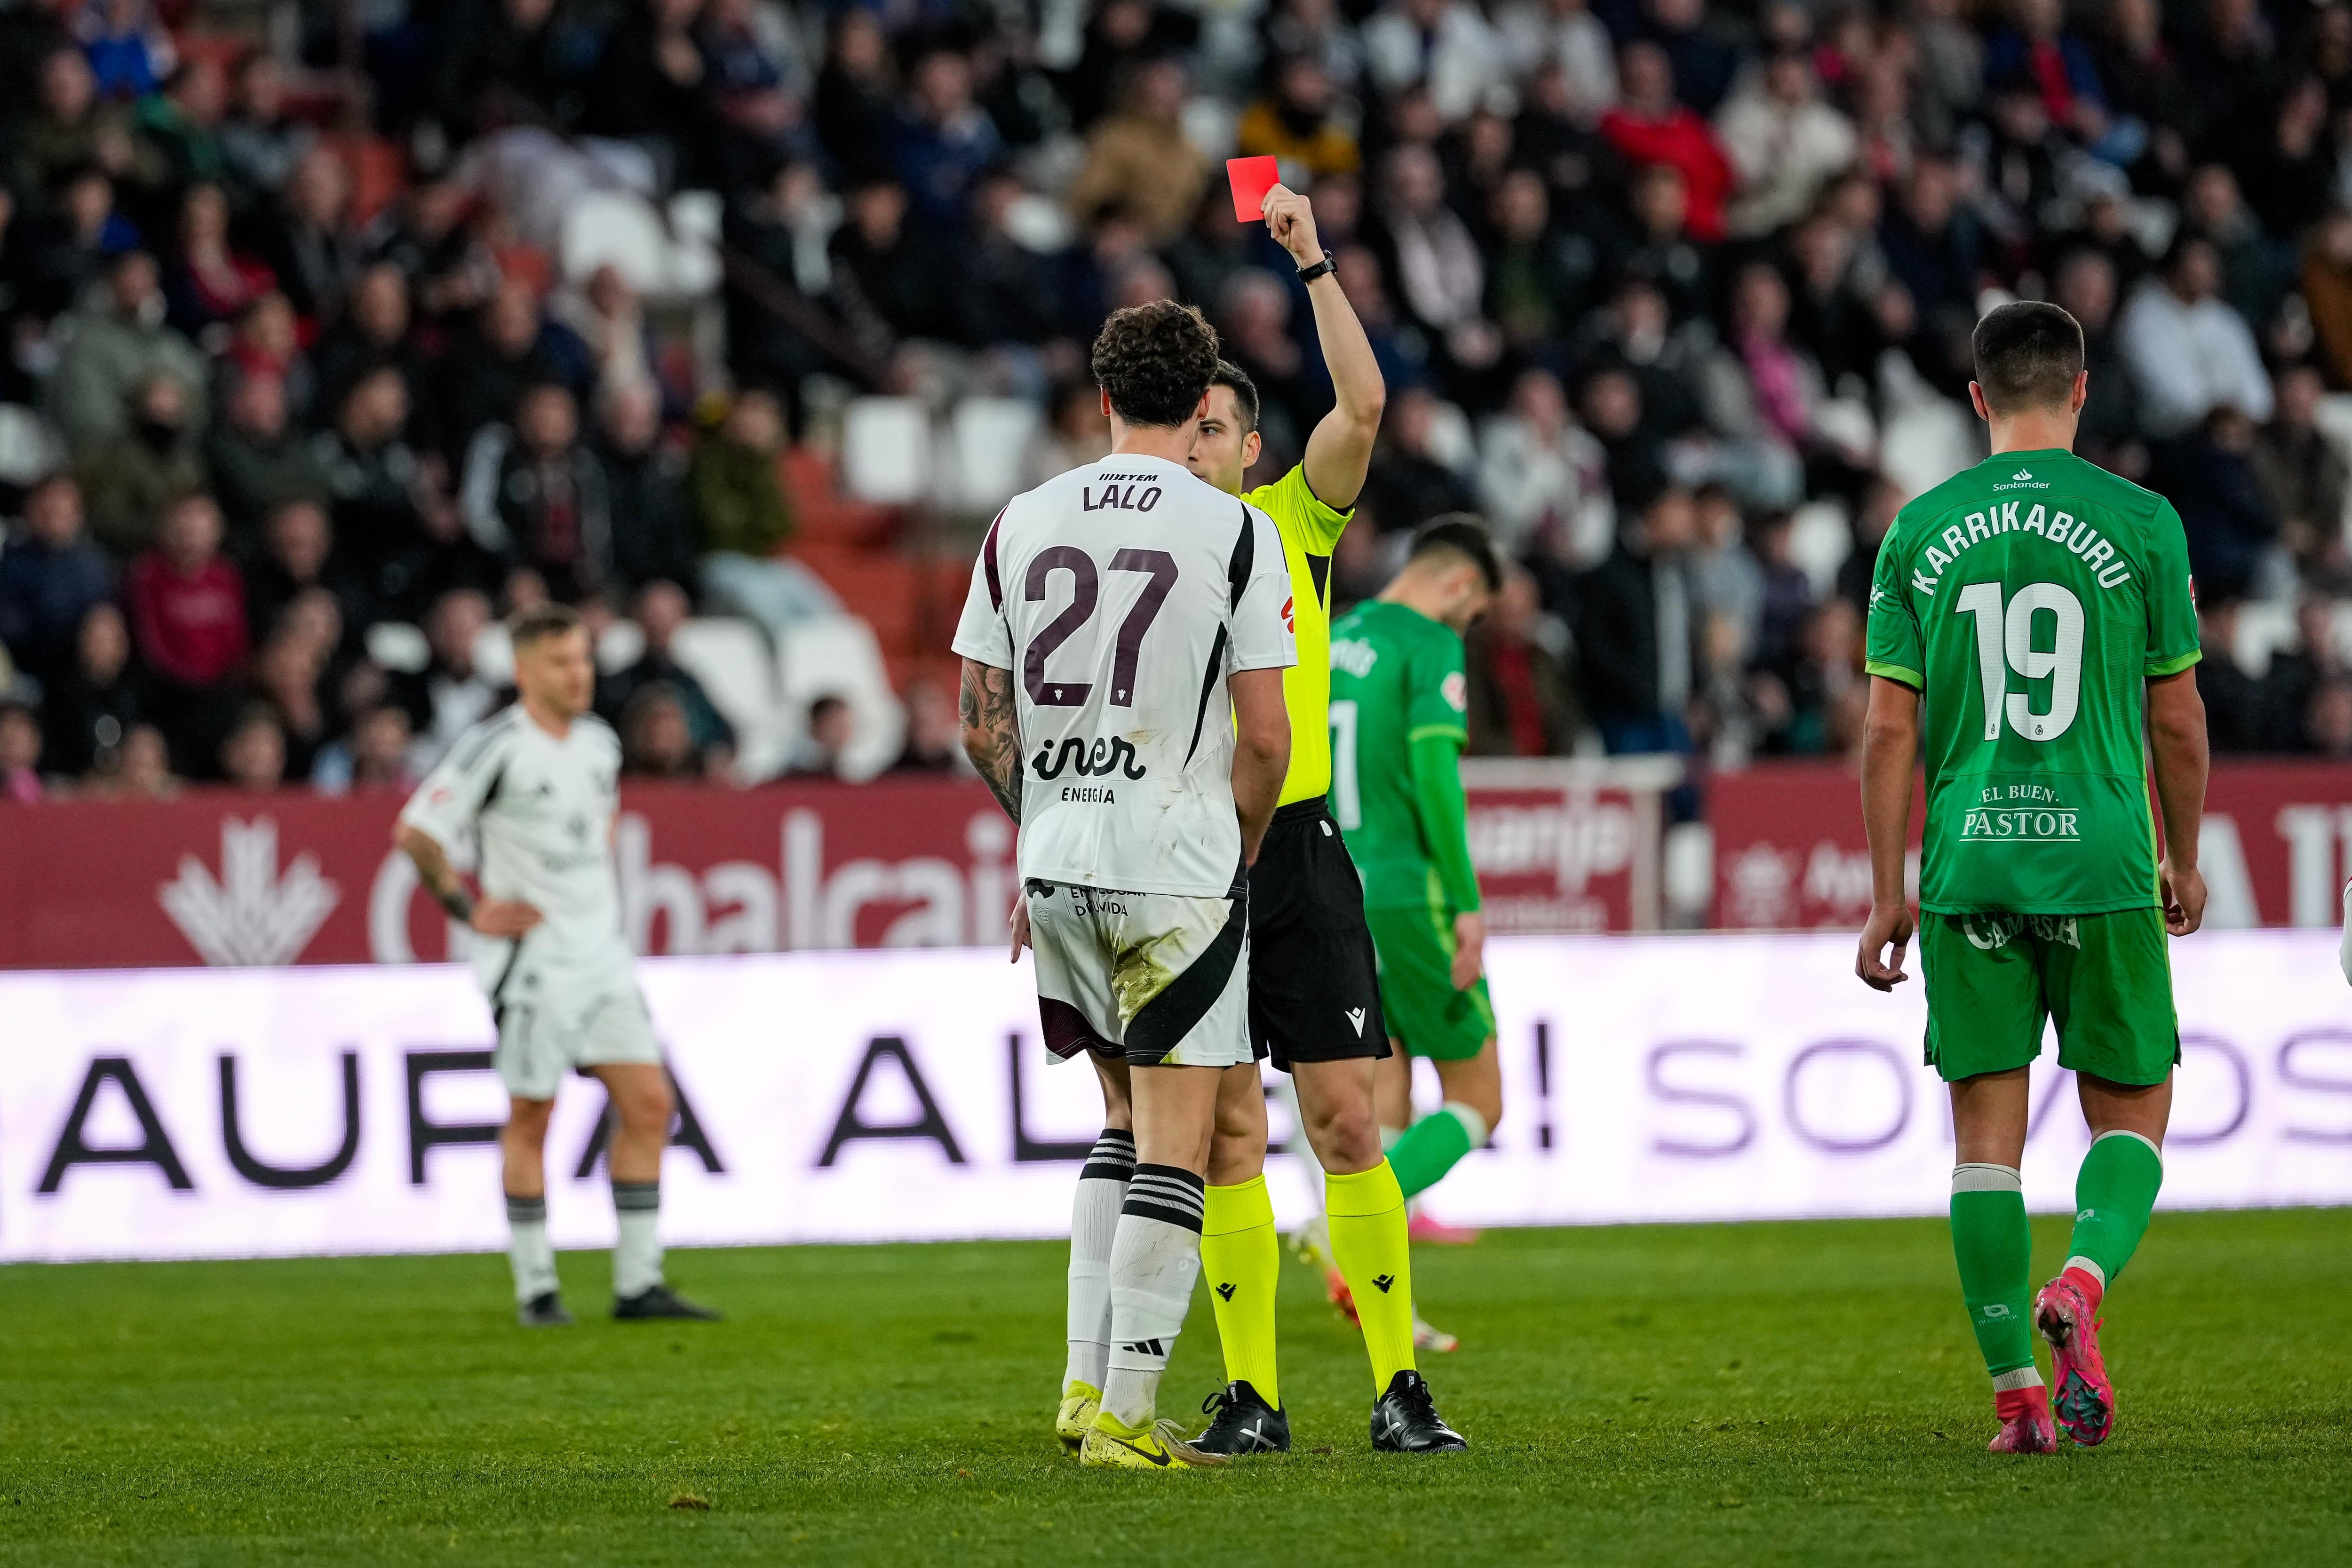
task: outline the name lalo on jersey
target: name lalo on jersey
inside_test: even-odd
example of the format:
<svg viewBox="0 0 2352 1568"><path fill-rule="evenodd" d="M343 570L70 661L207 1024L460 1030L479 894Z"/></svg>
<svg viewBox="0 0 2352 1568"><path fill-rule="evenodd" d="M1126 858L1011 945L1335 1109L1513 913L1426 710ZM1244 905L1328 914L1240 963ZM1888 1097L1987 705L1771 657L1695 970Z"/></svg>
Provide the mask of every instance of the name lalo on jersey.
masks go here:
<svg viewBox="0 0 2352 1568"><path fill-rule="evenodd" d="M1083 486L1080 491L1081 510L1088 512L1108 509L1149 512L1154 509L1163 495L1162 486L1151 481L1153 475L1108 475L1100 477L1101 483Z"/></svg>
<svg viewBox="0 0 2352 1568"><path fill-rule="evenodd" d="M2020 516L2027 502L2011 500L1969 514L1947 527L1926 552L1927 573L1915 568L1910 584L1923 594L1934 595L1945 572L1970 548L1985 540L2008 532L2033 533L2064 548L2082 560L2102 588L2114 589L2130 579L2130 565L2091 524L2063 510L2053 512L2038 501Z"/></svg>

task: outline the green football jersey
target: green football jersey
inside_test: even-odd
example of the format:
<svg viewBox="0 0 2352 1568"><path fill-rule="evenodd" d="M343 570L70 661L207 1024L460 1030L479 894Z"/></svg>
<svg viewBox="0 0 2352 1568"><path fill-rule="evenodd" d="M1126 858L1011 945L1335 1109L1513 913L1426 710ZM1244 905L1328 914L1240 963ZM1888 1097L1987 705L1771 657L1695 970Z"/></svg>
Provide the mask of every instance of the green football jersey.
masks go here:
<svg viewBox="0 0 2352 1568"><path fill-rule="evenodd" d="M1921 691L1927 805L1920 879L1920 907L1940 912L2097 913L2158 903L2143 725L2146 680L2184 671L2200 656L2183 526L2168 501L2060 449L1998 454L1915 500L1900 512L1877 555L1868 623L1866 670Z"/></svg>
<svg viewBox="0 0 2352 1568"><path fill-rule="evenodd" d="M1433 844L1411 764L1413 742L1431 736L1466 745L1467 689L1462 639L1449 627L1401 605L1373 599L1357 605L1332 626L1330 721L1333 780L1331 807L1361 878L1367 908L1451 907L1459 913L1478 908L1475 875L1469 871L1464 826L1458 821L1440 825L1449 842Z"/></svg>

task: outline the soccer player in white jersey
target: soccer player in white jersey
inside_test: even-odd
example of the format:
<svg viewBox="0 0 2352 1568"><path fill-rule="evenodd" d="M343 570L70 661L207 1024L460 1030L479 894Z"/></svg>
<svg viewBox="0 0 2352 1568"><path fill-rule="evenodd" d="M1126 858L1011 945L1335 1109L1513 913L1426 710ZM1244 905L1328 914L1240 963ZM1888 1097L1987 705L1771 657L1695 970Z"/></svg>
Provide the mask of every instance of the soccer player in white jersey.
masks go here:
<svg viewBox="0 0 2352 1568"><path fill-rule="evenodd" d="M511 1100L500 1142L519 1320L528 1327L567 1325L546 1224L544 1142L559 1084L566 1070L579 1069L602 1079L620 1121L606 1151L619 1234L613 1258L615 1319L717 1319L667 1287L658 1237L659 1168L674 1110L667 1074L620 925L618 887L612 846L621 748L611 728L589 712L594 676L588 631L576 612L552 605L521 614L510 626L519 700L467 731L404 808L394 835L433 895L476 934L472 962L490 1004L498 1037L493 1060ZM450 850L470 837L478 841L478 900L453 867Z"/></svg>
<svg viewBox="0 0 2352 1568"><path fill-rule="evenodd" d="M963 658L961 703L967 752L1019 827L1016 937L1033 946L1043 1035L1054 1056L1127 1063L1133 1114L1132 1175L1113 1217L1102 1284L1074 1281L1074 1331L1083 1287L1099 1325L1072 1350L1101 1356L1071 1377L1100 1390L1099 1407L1078 1448L1082 1464L1159 1470L1221 1464L1156 1417L1156 1388L1185 1318L1198 1271L1205 1175L1222 1069L1255 1060L1248 1023L1246 872L1274 813L1290 752L1282 673L1296 662L1283 542L1266 514L1197 479L1186 466L1218 364L1217 336L1197 312L1163 300L1116 312L1096 342L1091 363L1112 426L1113 453L1013 500L987 532L953 647Z"/></svg>

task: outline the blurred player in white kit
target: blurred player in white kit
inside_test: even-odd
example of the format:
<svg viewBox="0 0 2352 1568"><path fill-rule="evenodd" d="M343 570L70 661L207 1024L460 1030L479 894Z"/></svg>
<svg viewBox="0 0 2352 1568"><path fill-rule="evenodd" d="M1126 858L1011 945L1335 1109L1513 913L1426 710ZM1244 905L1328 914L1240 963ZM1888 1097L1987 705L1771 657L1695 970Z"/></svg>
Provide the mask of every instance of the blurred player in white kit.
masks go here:
<svg viewBox="0 0 2352 1568"><path fill-rule="evenodd" d="M519 700L467 731L403 809L394 837L438 902L476 933L472 964L489 1001L498 1037L492 1060L511 1100L500 1142L519 1321L528 1328L568 1325L547 1228L543 1146L561 1078L574 1068L603 1080L618 1120L607 1153L618 1233L613 1261L615 1319L716 1320L719 1314L678 1297L664 1281L658 1225L660 1164L673 1114L672 1094L628 947L620 932L618 882L612 846L621 756L617 736L590 710L595 675L587 626L572 609L551 605L523 613L510 626ZM471 836L478 840L478 900L454 868L449 850Z"/></svg>

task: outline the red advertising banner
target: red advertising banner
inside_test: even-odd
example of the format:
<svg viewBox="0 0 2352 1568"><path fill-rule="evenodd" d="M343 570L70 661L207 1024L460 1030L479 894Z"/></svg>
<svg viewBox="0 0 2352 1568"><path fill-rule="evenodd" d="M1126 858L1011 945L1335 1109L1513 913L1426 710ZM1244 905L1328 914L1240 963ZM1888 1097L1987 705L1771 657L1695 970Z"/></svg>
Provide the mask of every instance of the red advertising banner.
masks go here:
<svg viewBox="0 0 2352 1568"><path fill-rule="evenodd" d="M393 795L330 798L197 791L172 802L59 802L7 809L0 827L0 968L55 968L408 963L458 956L467 932L452 928L389 837L401 800ZM738 792L692 785L625 786L615 841L627 936L644 953L701 954L858 947L994 945L1014 886L1013 828L981 784L965 780L884 781L856 785L795 784ZM1638 759L1626 763L1467 764L1472 839L1497 931L1647 930L1657 924L1657 790L1680 777L1675 763Z"/></svg>
<svg viewBox="0 0 2352 1568"><path fill-rule="evenodd" d="M1869 910L1871 878L1854 774L1838 763L1790 763L1717 775L1706 785L1706 809L1716 849L1714 925L1732 929L1858 928ZM2352 764L2299 761L2218 762L2213 765L2199 858L2210 891L2206 924L2225 930L2261 926L2334 927L2343 919L2338 892L2352 864ZM1921 813L1914 806L1914 853Z"/></svg>

